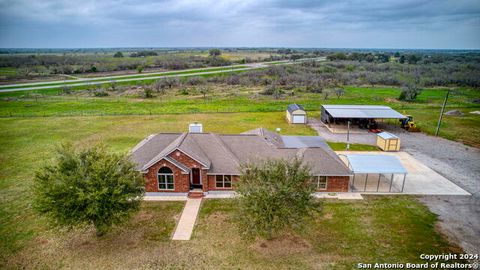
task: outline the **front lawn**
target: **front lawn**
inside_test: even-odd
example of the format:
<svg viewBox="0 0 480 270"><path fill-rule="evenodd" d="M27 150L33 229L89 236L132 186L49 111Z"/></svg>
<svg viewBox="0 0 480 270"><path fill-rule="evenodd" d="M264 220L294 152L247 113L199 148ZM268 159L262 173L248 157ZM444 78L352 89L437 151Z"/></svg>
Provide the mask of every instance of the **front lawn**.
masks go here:
<svg viewBox="0 0 480 270"><path fill-rule="evenodd" d="M183 206L183 202L145 202L141 210L130 223L99 239L94 236L93 230L56 231L52 230L41 232L21 251L9 258L6 267L17 267L55 269L183 269L187 268L212 269L345 269L356 268L357 263L391 263L422 262L419 258L420 254L440 254L461 251L446 242L435 230L436 217L413 198L396 196L394 197L370 197L362 201L344 201L330 200L324 201L323 210L300 234L289 233L272 240L261 240L254 242L246 242L240 238L231 220L235 201L228 199L204 200L192 240L188 241L171 241L169 238L174 228L174 222L178 217Z"/></svg>

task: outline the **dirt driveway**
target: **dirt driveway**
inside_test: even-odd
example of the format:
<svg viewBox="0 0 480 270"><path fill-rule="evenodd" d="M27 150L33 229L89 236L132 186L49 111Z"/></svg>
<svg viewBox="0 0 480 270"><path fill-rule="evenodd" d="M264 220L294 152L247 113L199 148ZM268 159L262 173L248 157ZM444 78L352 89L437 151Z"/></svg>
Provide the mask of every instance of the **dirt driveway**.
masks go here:
<svg viewBox="0 0 480 270"><path fill-rule="evenodd" d="M409 133L398 127L390 127L389 131L400 137L401 141L401 150L407 152L416 159L473 195L469 196L418 196L419 200L429 207L431 211L439 215L440 223L440 229L453 241L459 244L466 252L480 254L480 149L467 146L460 143L419 133ZM332 134L314 119L310 126L318 131L319 135L330 141L346 142L346 134ZM350 143L375 144L375 134L350 134Z"/></svg>

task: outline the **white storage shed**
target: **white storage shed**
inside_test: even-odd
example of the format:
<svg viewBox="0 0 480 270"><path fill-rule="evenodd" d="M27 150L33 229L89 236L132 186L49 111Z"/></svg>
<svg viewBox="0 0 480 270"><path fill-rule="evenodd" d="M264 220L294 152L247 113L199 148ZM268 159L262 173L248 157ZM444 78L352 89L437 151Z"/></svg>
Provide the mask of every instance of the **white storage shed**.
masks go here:
<svg viewBox="0 0 480 270"><path fill-rule="evenodd" d="M307 122L307 117L306 113L304 109L301 105L295 104L291 104L287 106L286 117L289 123L296 124L306 124Z"/></svg>

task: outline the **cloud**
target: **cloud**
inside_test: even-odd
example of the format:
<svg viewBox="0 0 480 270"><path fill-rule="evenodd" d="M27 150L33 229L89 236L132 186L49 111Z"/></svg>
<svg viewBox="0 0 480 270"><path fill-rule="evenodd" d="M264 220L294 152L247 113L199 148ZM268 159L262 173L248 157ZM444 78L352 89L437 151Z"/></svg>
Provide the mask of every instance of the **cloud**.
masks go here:
<svg viewBox="0 0 480 270"><path fill-rule="evenodd" d="M164 0L160 1L110 0L99 1L89 0L78 1L56 0L0 0L0 47L68 47L179 46L258 46L335 47L391 47L414 48L480 48L480 2L476 0L400 0L394 1L384 0L374 1L362 0L334 1L278 0L262 1L248 0L242 1L220 0Z"/></svg>

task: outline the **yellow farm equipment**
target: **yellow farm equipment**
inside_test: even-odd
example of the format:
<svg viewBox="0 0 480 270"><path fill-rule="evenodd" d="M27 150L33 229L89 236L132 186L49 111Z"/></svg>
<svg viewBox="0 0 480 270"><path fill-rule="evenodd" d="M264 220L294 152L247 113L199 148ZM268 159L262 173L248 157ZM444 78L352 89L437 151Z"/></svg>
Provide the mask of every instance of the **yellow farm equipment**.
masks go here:
<svg viewBox="0 0 480 270"><path fill-rule="evenodd" d="M418 132L420 131L418 127L416 125L413 120L413 116L409 115L406 115L407 118L403 119L400 119L401 125L401 127L410 132Z"/></svg>

